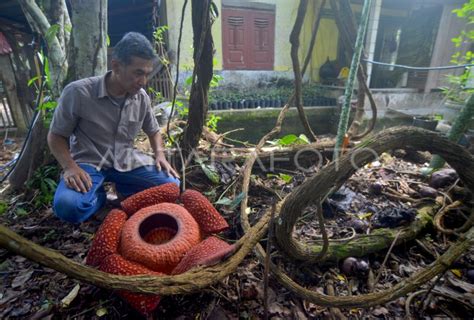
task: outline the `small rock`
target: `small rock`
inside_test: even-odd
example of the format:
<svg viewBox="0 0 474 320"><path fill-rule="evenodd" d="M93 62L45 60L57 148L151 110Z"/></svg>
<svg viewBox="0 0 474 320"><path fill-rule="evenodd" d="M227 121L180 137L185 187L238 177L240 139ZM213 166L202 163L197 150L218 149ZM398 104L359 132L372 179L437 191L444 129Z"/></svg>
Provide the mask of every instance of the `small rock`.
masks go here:
<svg viewBox="0 0 474 320"><path fill-rule="evenodd" d="M430 186L437 189L445 187L454 183L458 177L457 172L453 169L448 169L443 169L436 172L431 175Z"/></svg>
<svg viewBox="0 0 474 320"><path fill-rule="evenodd" d="M431 198L435 199L437 197L438 193L436 189L426 186L421 186L419 190L419 195L424 198Z"/></svg>

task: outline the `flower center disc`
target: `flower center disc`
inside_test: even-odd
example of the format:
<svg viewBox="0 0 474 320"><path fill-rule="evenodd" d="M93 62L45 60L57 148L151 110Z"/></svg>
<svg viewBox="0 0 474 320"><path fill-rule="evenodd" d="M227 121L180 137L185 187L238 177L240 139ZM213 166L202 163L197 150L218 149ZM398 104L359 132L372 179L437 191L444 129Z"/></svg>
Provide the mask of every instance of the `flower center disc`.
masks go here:
<svg viewBox="0 0 474 320"><path fill-rule="evenodd" d="M141 224L139 228L140 237L145 241L150 244L159 245L164 244L168 242L173 239L178 231L178 225L176 220L171 216L167 214L163 213L157 213L150 216L144 220Z"/></svg>

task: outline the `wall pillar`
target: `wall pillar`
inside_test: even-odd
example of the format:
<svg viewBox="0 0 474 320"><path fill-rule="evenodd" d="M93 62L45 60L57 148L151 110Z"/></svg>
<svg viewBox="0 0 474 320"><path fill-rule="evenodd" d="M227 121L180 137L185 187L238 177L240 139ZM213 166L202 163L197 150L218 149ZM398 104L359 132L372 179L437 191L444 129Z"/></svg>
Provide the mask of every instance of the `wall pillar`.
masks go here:
<svg viewBox="0 0 474 320"><path fill-rule="evenodd" d="M381 12L382 4L382 0L375 0L372 4L371 13L369 19L366 41L366 45L367 59L373 61L376 47L376 42L378 31ZM370 88L371 75L373 67L373 64L367 62L367 84Z"/></svg>
<svg viewBox="0 0 474 320"><path fill-rule="evenodd" d="M463 30L465 26L465 21L457 17L455 13L452 12L453 9L459 8L459 5L447 4L443 6L443 10L440 21L437 35L430 64L430 67L434 67L452 65L450 61L452 55L458 50L455 46L451 39L459 35L461 30ZM430 92L431 89L445 86L447 83L446 75L460 75L463 71L463 69L436 70L430 70L427 77L427 81L425 87L425 92Z"/></svg>

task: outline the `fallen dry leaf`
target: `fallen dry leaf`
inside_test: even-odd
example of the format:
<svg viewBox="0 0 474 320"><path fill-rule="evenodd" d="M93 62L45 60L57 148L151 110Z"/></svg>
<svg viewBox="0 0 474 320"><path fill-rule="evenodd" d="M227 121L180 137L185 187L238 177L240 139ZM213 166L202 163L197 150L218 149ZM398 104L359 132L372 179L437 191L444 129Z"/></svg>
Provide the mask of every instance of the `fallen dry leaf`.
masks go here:
<svg viewBox="0 0 474 320"><path fill-rule="evenodd" d="M18 276L14 278L12 282L11 287L15 289L15 288L22 287L31 277L34 271L35 270L30 269L25 272L21 272Z"/></svg>

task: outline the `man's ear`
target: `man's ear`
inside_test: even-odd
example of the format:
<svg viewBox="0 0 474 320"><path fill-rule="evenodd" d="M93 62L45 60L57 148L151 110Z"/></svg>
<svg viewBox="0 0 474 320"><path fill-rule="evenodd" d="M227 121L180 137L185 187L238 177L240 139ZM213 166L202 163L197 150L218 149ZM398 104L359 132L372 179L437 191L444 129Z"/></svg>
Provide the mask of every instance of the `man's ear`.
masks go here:
<svg viewBox="0 0 474 320"><path fill-rule="evenodd" d="M117 72L118 74L121 66L121 63L117 60L113 59L111 61L111 68L113 72L117 74Z"/></svg>

